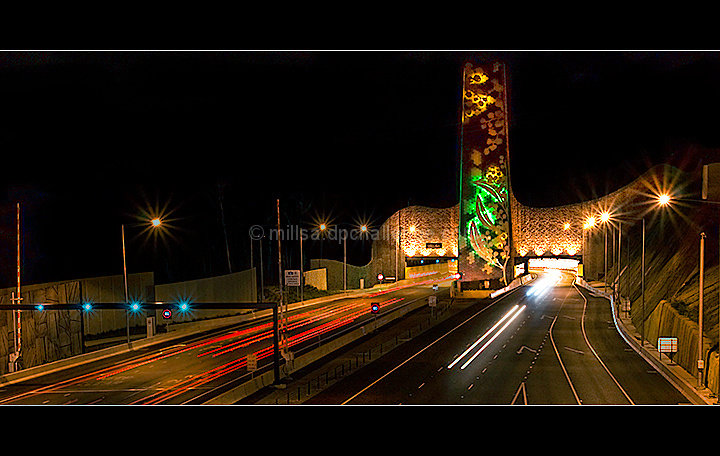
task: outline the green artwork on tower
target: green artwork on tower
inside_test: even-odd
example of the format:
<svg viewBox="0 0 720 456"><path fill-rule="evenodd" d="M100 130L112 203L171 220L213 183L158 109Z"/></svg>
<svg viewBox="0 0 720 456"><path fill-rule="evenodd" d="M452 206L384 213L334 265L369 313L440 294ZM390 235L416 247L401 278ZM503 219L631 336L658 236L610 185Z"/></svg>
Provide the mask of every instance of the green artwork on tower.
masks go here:
<svg viewBox="0 0 720 456"><path fill-rule="evenodd" d="M506 280L506 272L510 257L509 183L508 169L507 124L504 64L495 63L485 68L467 63L464 69L462 123L461 190L459 248L458 262L463 281L498 279Z"/></svg>

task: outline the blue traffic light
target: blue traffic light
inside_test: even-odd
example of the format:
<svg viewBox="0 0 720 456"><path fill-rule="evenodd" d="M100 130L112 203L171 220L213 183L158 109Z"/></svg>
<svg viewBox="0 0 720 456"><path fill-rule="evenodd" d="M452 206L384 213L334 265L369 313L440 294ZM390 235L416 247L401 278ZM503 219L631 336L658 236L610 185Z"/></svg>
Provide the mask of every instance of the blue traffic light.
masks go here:
<svg viewBox="0 0 720 456"><path fill-rule="evenodd" d="M44 309L44 305L40 304L35 306L38 311L43 311Z"/></svg>
<svg viewBox="0 0 720 456"><path fill-rule="evenodd" d="M135 312L139 310L140 308L140 304L136 302L134 302L130 305L130 309Z"/></svg>
<svg viewBox="0 0 720 456"><path fill-rule="evenodd" d="M90 312L92 309L92 305L89 303L84 303L82 307L83 310L87 312Z"/></svg>

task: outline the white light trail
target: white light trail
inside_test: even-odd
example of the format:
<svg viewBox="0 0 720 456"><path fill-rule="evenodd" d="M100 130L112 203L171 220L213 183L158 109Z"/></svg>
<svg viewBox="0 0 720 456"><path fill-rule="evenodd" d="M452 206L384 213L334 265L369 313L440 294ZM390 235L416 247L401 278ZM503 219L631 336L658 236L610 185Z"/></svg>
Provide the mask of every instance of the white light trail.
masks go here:
<svg viewBox="0 0 720 456"><path fill-rule="evenodd" d="M527 292L527 296L534 296L540 297L548 291L550 287L558 284L562 277L562 273L557 270L549 270L546 274L534 283Z"/></svg>
<svg viewBox="0 0 720 456"><path fill-rule="evenodd" d="M499 331L489 340L466 362L461 366L461 370L466 367L496 338L504 331L507 327L526 307L524 304L520 309L518 309L515 313Z"/></svg>
<svg viewBox="0 0 720 456"><path fill-rule="evenodd" d="M501 318L491 329L490 329L480 338L474 343L451 363L448 367L450 370L454 365L481 342L491 333L518 308L517 304Z"/></svg>

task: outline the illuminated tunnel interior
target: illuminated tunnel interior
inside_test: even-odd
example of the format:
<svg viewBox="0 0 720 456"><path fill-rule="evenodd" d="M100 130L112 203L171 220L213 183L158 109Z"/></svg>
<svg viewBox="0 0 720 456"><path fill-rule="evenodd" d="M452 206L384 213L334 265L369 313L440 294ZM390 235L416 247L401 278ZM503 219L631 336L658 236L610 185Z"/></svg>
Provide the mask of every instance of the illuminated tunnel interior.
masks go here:
<svg viewBox="0 0 720 456"><path fill-rule="evenodd" d="M547 269L566 270L578 274L578 271L580 262L578 259L547 257L541 257L537 258L532 258L528 259L528 269ZM516 276L517 276L525 272L525 268L524 264L518 264L516 267Z"/></svg>

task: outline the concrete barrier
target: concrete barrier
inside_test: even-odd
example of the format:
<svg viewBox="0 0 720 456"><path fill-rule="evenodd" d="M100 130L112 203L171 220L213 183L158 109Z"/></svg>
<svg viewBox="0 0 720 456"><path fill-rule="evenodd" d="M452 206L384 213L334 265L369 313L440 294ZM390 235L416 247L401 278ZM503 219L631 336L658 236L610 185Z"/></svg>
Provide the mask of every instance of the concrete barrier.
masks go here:
<svg viewBox="0 0 720 456"><path fill-rule="evenodd" d="M38 377L85 364L145 348L213 330L271 316L273 310L262 310L258 311L247 311L243 314L175 324L168 327L169 332L134 341L129 344L122 342L117 345L88 353L81 354L21 370L16 372L0 375L0 385L9 385L33 379ZM380 291L384 291L397 286L403 286L404 282L379 285L367 289L344 292L329 296L316 298L288 305L288 311L325 303L330 303L340 299L360 297ZM406 281L410 284L414 281Z"/></svg>
<svg viewBox="0 0 720 456"><path fill-rule="evenodd" d="M518 287L526 284L537 278L539 275L532 273L530 274L526 274L513 280L509 285L505 287L495 291L490 294L490 297L493 298Z"/></svg>
<svg viewBox="0 0 720 456"><path fill-rule="evenodd" d="M365 323L361 326L341 336L335 338L314 349L295 358L292 362L289 373L295 372L326 356L388 324L402 317L406 314L427 305L427 297L421 297L409 302L402 307L387 314ZM272 384L274 373L270 371L256 377L204 403L206 405L223 405L232 404Z"/></svg>

